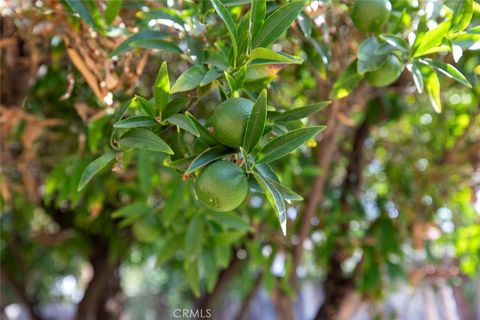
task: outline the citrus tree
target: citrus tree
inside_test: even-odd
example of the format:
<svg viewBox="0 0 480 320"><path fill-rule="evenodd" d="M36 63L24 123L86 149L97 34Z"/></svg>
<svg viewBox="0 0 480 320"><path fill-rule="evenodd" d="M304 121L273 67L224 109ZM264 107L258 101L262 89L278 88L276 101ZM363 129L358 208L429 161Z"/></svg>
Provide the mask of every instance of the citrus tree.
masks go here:
<svg viewBox="0 0 480 320"><path fill-rule="evenodd" d="M338 319L363 302L375 305L401 281L417 285L423 268L448 269L447 276L464 281L477 274L480 253L478 208L474 207L480 163L479 94L480 5L471 0L417 2L406 0L305 1L225 0L195 1L91 1L65 0L36 2L5 9L4 34L17 46L6 43L2 69L9 78L2 89L2 223L2 275L10 301L22 301L33 319L42 319L41 303L54 300L50 285L58 275L75 275L83 292L76 313L76 319L117 319L123 312L126 271L154 261L155 272L168 274L167 280L155 285L169 301L167 312L179 306L207 310L219 318L223 293L231 292L239 298L237 319L245 318L257 291L267 290L279 319L297 319L294 306L303 284L321 280L326 299L317 301L316 319ZM9 58L26 59L26 80ZM80 282L86 265L92 269L89 281Z"/></svg>

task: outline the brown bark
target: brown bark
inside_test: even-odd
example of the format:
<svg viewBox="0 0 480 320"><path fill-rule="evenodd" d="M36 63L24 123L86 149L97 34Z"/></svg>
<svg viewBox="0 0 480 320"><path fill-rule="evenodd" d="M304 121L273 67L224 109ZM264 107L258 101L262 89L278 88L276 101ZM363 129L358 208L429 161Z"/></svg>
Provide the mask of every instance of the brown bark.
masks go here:
<svg viewBox="0 0 480 320"><path fill-rule="evenodd" d="M243 320L247 319L248 313L250 309L251 304L253 301L258 291L262 284L263 276L261 272L256 278L251 289L245 297L240 307L240 308L239 312L235 318L237 320Z"/></svg>
<svg viewBox="0 0 480 320"><path fill-rule="evenodd" d="M24 286L18 281L14 277L7 269L5 266L2 266L1 271L1 278L7 282L13 289L20 300L25 306L27 309L28 314L31 320L42 320L42 318L38 311L37 300L33 299L28 295Z"/></svg>
<svg viewBox="0 0 480 320"><path fill-rule="evenodd" d="M243 265L243 261L234 256L228 267L220 272L218 279L211 293L206 294L198 300L197 305L197 309L200 310L212 309L214 307L215 303L228 285L235 277L241 270Z"/></svg>
<svg viewBox="0 0 480 320"><path fill-rule="evenodd" d="M109 253L107 240L99 240L95 251L90 260L93 270L93 277L89 283L82 300L78 305L76 317L77 320L88 320L103 319L101 320L117 319L120 317L121 309L120 305L115 300L121 297L118 272L119 263L113 260ZM115 307L110 311L110 305Z"/></svg>

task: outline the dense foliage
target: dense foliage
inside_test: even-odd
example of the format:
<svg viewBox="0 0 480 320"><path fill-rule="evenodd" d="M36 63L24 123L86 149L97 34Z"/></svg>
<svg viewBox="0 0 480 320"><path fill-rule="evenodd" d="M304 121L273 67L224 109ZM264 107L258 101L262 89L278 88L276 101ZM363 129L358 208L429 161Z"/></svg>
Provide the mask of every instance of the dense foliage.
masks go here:
<svg viewBox="0 0 480 320"><path fill-rule="evenodd" d="M2 181L1 249L3 306L17 300L28 306L31 318L41 319L40 303L65 300L78 302L77 319L116 319L123 311L122 291L128 291L131 274L155 264L143 281L144 294L159 293L168 300L166 310L179 306L217 309L222 303L222 292L231 291L240 301L238 318L244 317L256 291L265 289L270 295L279 319L294 319L294 302L303 283L322 281L326 298L316 314L316 319L338 319L352 295L374 306L401 282L417 285L427 276L445 277L468 293L468 280L478 275L480 259L480 210L477 197L480 191L480 4L472 0L424 1L397 0L317 1L214 0L206 1L36 1L2 10L2 43ZM59 277L73 274L84 295L71 297L53 288Z"/></svg>

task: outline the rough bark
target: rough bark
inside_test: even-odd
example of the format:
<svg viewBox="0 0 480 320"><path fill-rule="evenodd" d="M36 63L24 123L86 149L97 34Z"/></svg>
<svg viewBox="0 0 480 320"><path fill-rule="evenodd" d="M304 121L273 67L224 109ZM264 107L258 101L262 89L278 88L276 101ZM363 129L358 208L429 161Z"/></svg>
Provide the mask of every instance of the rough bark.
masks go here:
<svg viewBox="0 0 480 320"><path fill-rule="evenodd" d="M121 309L118 309L119 304L115 300L121 297L118 272L119 263L113 260L109 254L108 241L100 239L95 251L90 259L93 270L93 276L88 285L83 298L79 304L77 309L76 320L88 320L103 319L101 320L117 319L120 317ZM110 311L110 306L114 306L111 310Z"/></svg>
<svg viewBox="0 0 480 320"><path fill-rule="evenodd" d="M197 309L200 310L213 309L217 300L228 285L235 277L241 270L243 265L243 261L234 256L228 267L222 270L219 275L215 286L211 292L201 297L197 302Z"/></svg>
<svg viewBox="0 0 480 320"><path fill-rule="evenodd" d="M250 309L251 304L253 301L258 291L262 284L263 277L263 273L260 273L256 278L252 286L252 287L248 293L245 297L241 305L238 313L236 317L234 318L237 320L243 320L247 319L248 313Z"/></svg>

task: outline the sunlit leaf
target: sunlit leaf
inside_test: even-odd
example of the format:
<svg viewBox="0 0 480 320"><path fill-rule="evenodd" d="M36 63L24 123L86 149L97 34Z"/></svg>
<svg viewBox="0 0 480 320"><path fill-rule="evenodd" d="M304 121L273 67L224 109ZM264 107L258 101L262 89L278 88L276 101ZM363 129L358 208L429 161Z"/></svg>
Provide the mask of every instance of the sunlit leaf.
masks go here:
<svg viewBox="0 0 480 320"><path fill-rule="evenodd" d="M261 93L256 101L253 106L252 111L248 119L244 135L243 144L244 149L249 153L255 147L262 136L265 127L267 116L267 91L264 89Z"/></svg>
<svg viewBox="0 0 480 320"><path fill-rule="evenodd" d="M159 113L164 110L168 102L170 94L170 82L168 74L167 64L165 60L161 66L157 75L156 80L154 86L154 92L155 104L157 109Z"/></svg>
<svg viewBox="0 0 480 320"><path fill-rule="evenodd" d="M312 104L302 107L293 109L276 115L272 117L274 121L289 121L302 119L307 117L321 110L325 107L331 103L331 101L324 101Z"/></svg>
<svg viewBox="0 0 480 320"><path fill-rule="evenodd" d="M120 145L128 147L140 149L153 151L157 151L169 154L173 154L173 150L158 136L152 132L148 130L144 129L132 129L121 136L120 140L118 142Z"/></svg>
<svg viewBox="0 0 480 320"><path fill-rule="evenodd" d="M92 178L98 173L106 166L116 157L117 153L112 151L101 156L93 161L87 166L82 175L77 189L79 191L81 191Z"/></svg>
<svg viewBox="0 0 480 320"><path fill-rule="evenodd" d="M171 89L171 93L173 93L189 91L199 86L207 71L203 65L196 65L187 70L183 73L179 77L174 84Z"/></svg>
<svg viewBox="0 0 480 320"><path fill-rule="evenodd" d="M115 123L113 126L115 128L131 128L148 127L158 125L158 122L155 121L155 119L149 116L133 116Z"/></svg>
<svg viewBox="0 0 480 320"><path fill-rule="evenodd" d="M206 150L198 155L191 163L185 172L186 174L191 173L208 164L214 161L222 158L226 156L235 152L233 149L226 148L220 145L219 146L215 146Z"/></svg>

